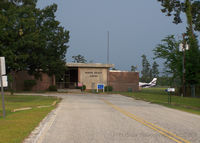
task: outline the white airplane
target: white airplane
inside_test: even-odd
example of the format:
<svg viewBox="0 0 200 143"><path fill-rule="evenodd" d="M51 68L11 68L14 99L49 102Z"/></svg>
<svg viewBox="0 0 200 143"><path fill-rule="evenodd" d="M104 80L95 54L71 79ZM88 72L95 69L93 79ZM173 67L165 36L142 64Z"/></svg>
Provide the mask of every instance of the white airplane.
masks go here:
<svg viewBox="0 0 200 143"><path fill-rule="evenodd" d="M153 78L153 80L149 83L147 83L139 82L139 87L146 88L148 88L156 86L156 84L157 78Z"/></svg>

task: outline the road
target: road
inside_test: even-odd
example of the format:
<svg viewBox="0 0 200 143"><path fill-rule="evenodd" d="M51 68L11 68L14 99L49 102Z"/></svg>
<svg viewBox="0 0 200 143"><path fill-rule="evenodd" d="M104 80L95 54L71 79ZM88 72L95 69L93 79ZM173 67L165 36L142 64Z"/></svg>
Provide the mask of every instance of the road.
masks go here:
<svg viewBox="0 0 200 143"><path fill-rule="evenodd" d="M168 108L158 105L142 101L119 95L65 95L57 110L53 120L48 124L48 128L42 132L37 143L172 143L176 142L181 143L189 142L198 143L200 142L200 116Z"/></svg>

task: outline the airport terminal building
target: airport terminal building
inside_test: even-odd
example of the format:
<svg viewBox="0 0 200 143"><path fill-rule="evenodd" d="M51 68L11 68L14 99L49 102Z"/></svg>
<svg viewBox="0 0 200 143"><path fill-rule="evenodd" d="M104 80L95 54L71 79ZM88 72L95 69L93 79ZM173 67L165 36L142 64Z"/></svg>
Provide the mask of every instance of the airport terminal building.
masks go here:
<svg viewBox="0 0 200 143"><path fill-rule="evenodd" d="M64 77L63 77L62 81L56 83L58 89L59 88L65 89L70 88L74 88L78 86L78 84L86 85L86 89L89 90L93 89L97 89L97 84L104 84L104 87L108 85L112 86L114 91L127 91L129 90L134 91L138 91L139 89L138 85L139 81L139 73L137 72L120 71L116 70L109 70L115 66L112 64L90 63L68 63L65 65L69 68L68 69L65 73Z"/></svg>
<svg viewBox="0 0 200 143"><path fill-rule="evenodd" d="M49 86L53 85L57 86L57 89L74 89L81 85L85 85L87 90L97 89L97 85L99 84L103 84L105 86L109 85L113 87L113 91L138 91L139 89L139 73L137 72L133 72L114 70L109 70L115 66L112 64L90 63L66 63L67 69L65 73L61 79L55 79L55 76L51 76L51 77L46 74L42 73L42 78L37 80L35 79L37 83L32 89L32 90L37 91L42 91L46 90L50 87ZM15 90L19 90L21 91L24 89L23 84L25 80L34 80L34 76L31 76L26 73L28 72L22 71L24 72L19 72L16 76L15 82L14 84Z"/></svg>
<svg viewBox="0 0 200 143"><path fill-rule="evenodd" d="M104 84L106 87L108 83L108 77L109 69L114 67L114 65L110 64L91 63L67 63L66 65L68 69L65 73L64 77L63 78L63 83L65 83L66 84L62 84L61 83L62 87L59 87L59 84L57 83L58 88L70 88L74 88L80 84L86 85L86 88L89 89L95 89L97 86L97 84Z"/></svg>

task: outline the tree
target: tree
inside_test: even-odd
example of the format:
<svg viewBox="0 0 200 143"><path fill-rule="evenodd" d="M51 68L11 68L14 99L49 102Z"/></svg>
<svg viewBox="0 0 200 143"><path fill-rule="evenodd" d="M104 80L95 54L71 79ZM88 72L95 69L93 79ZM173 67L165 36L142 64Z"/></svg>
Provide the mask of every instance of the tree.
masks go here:
<svg viewBox="0 0 200 143"><path fill-rule="evenodd" d="M74 56L72 56L74 64L75 63L86 63L87 61L84 56L83 56L79 54L80 55Z"/></svg>
<svg viewBox="0 0 200 143"><path fill-rule="evenodd" d="M64 30L60 25L59 21L55 20L55 13L57 9L57 5L55 4L48 6L44 9L40 9L36 8L37 0L6 0L0 2L0 21L4 21L0 23L0 55L5 56L6 58L7 69L8 73L12 72L16 72L20 71L25 70L37 77L40 76L41 71L50 74L48 75L56 74L60 74L64 71L65 67L66 53L68 46L66 45L69 40L69 31Z"/></svg>
<svg viewBox="0 0 200 143"><path fill-rule="evenodd" d="M146 57L147 56L143 54L141 57L142 57L142 68L141 75L142 73L141 81L148 82L152 79L149 78L151 78L150 73L150 65Z"/></svg>
<svg viewBox="0 0 200 143"><path fill-rule="evenodd" d="M137 68L137 66L132 65L131 67L131 71L134 72L136 72Z"/></svg>
<svg viewBox="0 0 200 143"><path fill-rule="evenodd" d="M200 21L200 1L198 0L186 0L182 1L178 0L157 0L162 3L161 4L163 8L161 11L164 13L167 13L167 16L171 16L173 13L174 19L173 23L178 24L182 22L182 15L185 14L187 20L186 35L187 39L185 39L189 45L190 49L187 51L186 52L186 83L190 84L191 85L199 84L200 82L200 52L198 44L197 36L196 36L194 31L200 31L200 25L199 27Z"/></svg>
<svg viewBox="0 0 200 143"><path fill-rule="evenodd" d="M55 13L57 10L57 6L58 5L54 4L50 6L48 6L44 9L40 10L37 20L37 24L38 28L40 31L40 37L44 42L43 53L40 52L42 51L37 50L37 54L40 55L39 60L41 62L41 66L43 70L44 71L51 75L53 74L57 74L62 75L66 67L65 68L66 58L66 54L68 46L66 44L68 43L69 39L69 31L64 30L64 27L60 26L60 22L56 20L55 19Z"/></svg>
<svg viewBox="0 0 200 143"><path fill-rule="evenodd" d="M111 69L113 70L117 70L119 69L113 68Z"/></svg>
<svg viewBox="0 0 200 143"><path fill-rule="evenodd" d="M161 6L164 8L160 10L164 13L166 13L167 16L172 16L173 14L173 23L177 24L182 23L182 19L183 14L185 14L187 19L188 25L190 29L193 29L197 31L200 31L200 25L199 27L200 20L199 22L200 14L200 1L198 0L182 0L184 1L178 0L158 0L158 2L161 2ZM191 25L194 24L194 27Z"/></svg>
<svg viewBox="0 0 200 143"><path fill-rule="evenodd" d="M177 41L174 37L174 35L170 35L163 39L161 44L158 44L156 48L152 51L154 51L155 59L158 58L164 59L165 71L165 73L172 76L172 82L176 80L180 81L182 76L182 53L179 52L179 47L180 41Z"/></svg>
<svg viewBox="0 0 200 143"><path fill-rule="evenodd" d="M154 61L152 67L152 77L154 78L159 76L159 70L158 69L159 65Z"/></svg>

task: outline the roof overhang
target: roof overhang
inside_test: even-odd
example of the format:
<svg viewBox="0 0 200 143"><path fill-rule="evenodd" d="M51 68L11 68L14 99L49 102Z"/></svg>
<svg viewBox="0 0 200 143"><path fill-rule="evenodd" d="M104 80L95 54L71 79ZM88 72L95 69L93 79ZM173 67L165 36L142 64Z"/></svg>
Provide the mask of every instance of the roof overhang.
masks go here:
<svg viewBox="0 0 200 143"><path fill-rule="evenodd" d="M89 68L113 68L114 66L114 64L109 64L95 63L66 63L66 66L69 67L74 67Z"/></svg>

